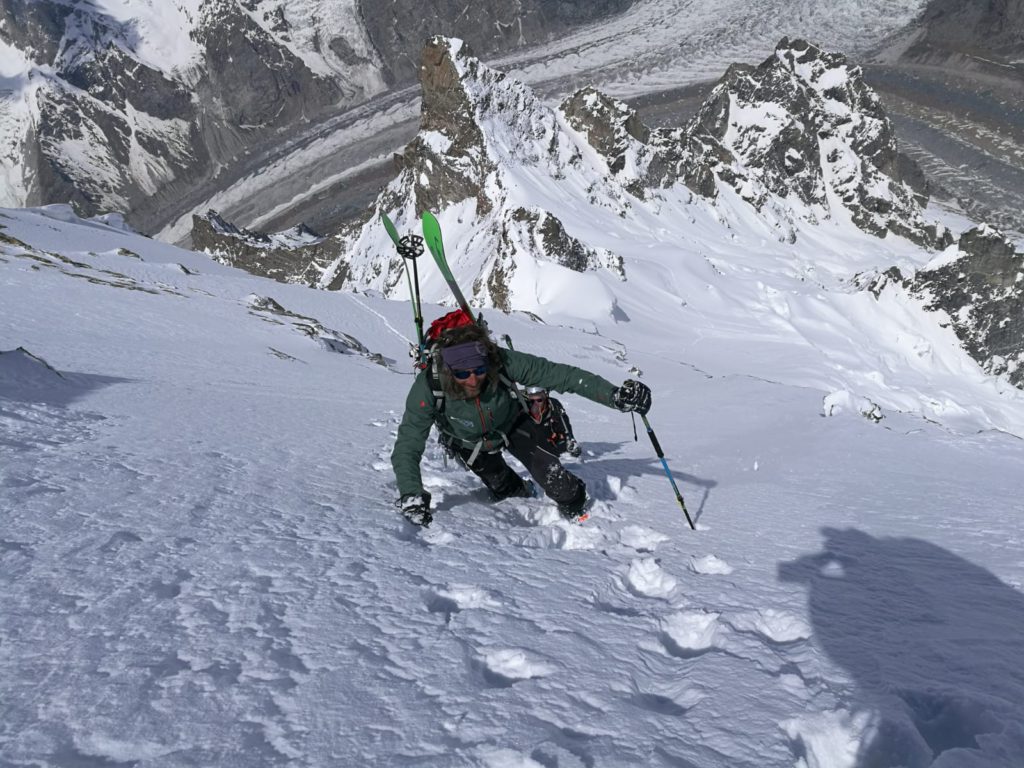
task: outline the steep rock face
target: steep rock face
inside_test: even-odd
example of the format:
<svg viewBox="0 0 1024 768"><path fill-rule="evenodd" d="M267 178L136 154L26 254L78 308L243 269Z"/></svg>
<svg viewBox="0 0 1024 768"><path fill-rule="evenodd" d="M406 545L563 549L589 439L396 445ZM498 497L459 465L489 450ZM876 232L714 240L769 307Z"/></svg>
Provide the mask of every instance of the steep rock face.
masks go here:
<svg viewBox="0 0 1024 768"><path fill-rule="evenodd" d="M326 107L342 100L341 88L329 78L316 75L303 61L261 26L234 0L208 0L201 8L201 19L194 38L203 49L207 74L197 87L200 104L213 106L208 117L217 117L229 126L246 131L273 129L292 123L304 116L318 114Z"/></svg>
<svg viewBox="0 0 1024 768"><path fill-rule="evenodd" d="M995 375L1007 374L1010 381L1024 389L1024 254L1019 253L1000 232L983 225L961 234L954 258L943 258L935 267L926 267L907 283L914 292L927 300L929 310L943 310L949 315L953 328L969 353L986 371Z"/></svg>
<svg viewBox="0 0 1024 768"><path fill-rule="evenodd" d="M58 53L65 28L65 21L73 11L72 7L56 0L4 0L0 5L0 34L4 40L17 49L23 51L35 61L53 61Z"/></svg>
<svg viewBox="0 0 1024 768"><path fill-rule="evenodd" d="M732 187L759 210L777 200L797 202L811 221L842 213L862 229L882 237L891 231L928 247L945 247L950 236L922 219L921 205L926 202L926 188L916 164L900 153L889 122L877 97L863 82L859 68L851 66L842 55L826 52L804 41L781 40L774 54L759 66L732 65L691 121L681 128L648 130L627 105L586 88L562 103L567 120L607 162L609 173L641 199L680 181L696 194L713 199L719 182Z"/></svg>
<svg viewBox="0 0 1024 768"><path fill-rule="evenodd" d="M187 89L125 51L124 40L133 34L131 27L93 8L70 2L6 0L0 5L0 36L25 58L23 72L12 77L2 148L4 164L12 169L7 178L15 183L6 192L9 204L40 204L54 200L74 202L81 211L128 210L132 202L157 191L162 183L209 161L201 145L196 149L195 112Z"/></svg>
<svg viewBox="0 0 1024 768"><path fill-rule="evenodd" d="M654 189L671 187L681 180L693 193L710 198L716 195L715 178L707 163L697 163L693 160L702 150L685 129L677 128L649 129L639 118L636 112L625 103L603 94L590 86L578 91L563 102L560 108L570 126L585 136L588 143L606 161L609 174L618 180L633 195L644 199ZM729 156L723 153L718 160L725 162Z"/></svg>
<svg viewBox="0 0 1024 768"><path fill-rule="evenodd" d="M66 0L2 0L0 36L25 56L24 69L13 95L24 134L10 137L6 152L13 166L21 163L21 196L28 205L71 200L85 216L109 210L131 212L157 208L191 184L210 177L221 165L282 127L320 112L342 99L341 90L328 78L316 74L253 19L246 7L233 0L202 0L195 19L179 4L174 19L192 28L146 30L139 19L118 20L95 4ZM148 21L154 25L167 20L158 14ZM143 36L146 31L156 36L157 44Z"/></svg>
<svg viewBox="0 0 1024 768"><path fill-rule="evenodd" d="M782 198L794 198L823 216L845 207L855 225L880 237L891 231L928 247L944 247L950 237L923 220L919 198L904 180L916 181L912 163L900 156L892 128L876 95L863 81L859 67L851 66L843 55L824 51L804 41L783 39L771 57L757 67L733 65L689 124L685 132L703 149L694 161L707 167L760 209L768 192Z"/></svg>

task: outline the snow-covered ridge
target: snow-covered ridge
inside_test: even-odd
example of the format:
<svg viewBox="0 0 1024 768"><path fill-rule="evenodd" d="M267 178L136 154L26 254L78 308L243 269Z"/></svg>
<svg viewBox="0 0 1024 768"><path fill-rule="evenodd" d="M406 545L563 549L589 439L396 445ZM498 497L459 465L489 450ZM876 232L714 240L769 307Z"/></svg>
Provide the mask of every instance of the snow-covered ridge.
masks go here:
<svg viewBox="0 0 1024 768"><path fill-rule="evenodd" d="M508 283L532 248L541 248L526 260L547 260L535 227L526 232L517 224L546 215L573 239L580 272L612 263L614 251L579 239L572 231L575 222L590 216L638 220L639 205L688 204L692 192L714 199L723 184L732 188L759 210L780 239L793 240L796 220L848 222L874 234L899 233L927 246L944 246L950 236L924 219L916 194L903 182L901 158L880 104L844 58L799 41L782 40L775 55L758 68L732 67L693 121L679 130L649 131L626 106L589 88L566 101L559 111L545 106L525 85L478 62L460 41L434 40L424 54L422 131L405 152L402 172L372 207L410 223L418 211L470 205L475 222L471 248L493 255L469 278L481 300L504 309L523 308L509 298ZM365 230L347 246L335 269L327 271L321 284L334 284L343 265L351 282L390 291L400 283L400 260L385 272L372 265L372 280L361 262L374 260L361 242L366 231L383 234L374 215ZM567 221L563 213L566 199L586 199L587 214L576 207Z"/></svg>

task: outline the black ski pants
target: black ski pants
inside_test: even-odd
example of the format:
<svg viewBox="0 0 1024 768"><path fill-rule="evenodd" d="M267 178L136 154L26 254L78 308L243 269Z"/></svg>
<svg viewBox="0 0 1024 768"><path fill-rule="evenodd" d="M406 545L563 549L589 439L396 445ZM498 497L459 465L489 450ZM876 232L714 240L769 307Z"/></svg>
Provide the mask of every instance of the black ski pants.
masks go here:
<svg viewBox="0 0 1024 768"><path fill-rule="evenodd" d="M536 424L523 413L507 435L509 442L508 449L528 470L534 480L561 509L574 512L583 508L586 498L586 488L584 482L563 466L548 440L551 434L550 427ZM469 469L476 474L499 500L512 496L523 495L524 483L521 477L507 464L500 451L492 453L480 453ZM464 465L472 454L472 448L457 448Z"/></svg>

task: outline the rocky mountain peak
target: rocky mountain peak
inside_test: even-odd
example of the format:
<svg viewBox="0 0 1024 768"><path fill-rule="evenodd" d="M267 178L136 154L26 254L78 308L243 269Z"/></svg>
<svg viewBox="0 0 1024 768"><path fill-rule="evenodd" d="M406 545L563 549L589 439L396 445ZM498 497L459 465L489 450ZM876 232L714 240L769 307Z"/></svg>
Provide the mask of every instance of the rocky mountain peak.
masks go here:
<svg viewBox="0 0 1024 768"><path fill-rule="evenodd" d="M480 63L462 40L433 37L424 48L420 73L423 92L420 133L396 159L399 175L382 193L363 227L343 236L349 256L324 273L320 285L337 284L341 273L352 283L370 286L388 292L401 289L402 260L393 258L385 265L380 258L383 230L376 215L386 211L401 229L416 229L422 211L460 210L459 220L473 234L457 249L449 245L449 259L467 250L475 254L470 291L479 302L507 310L513 307L510 282L524 264L554 263L576 272L607 268L622 276L621 260L608 252L588 247L570 233L557 215L536 204L531 193L518 184L513 170L529 167L545 178L556 178L581 167L580 137L567 130L558 116L521 83Z"/></svg>
<svg viewBox="0 0 1024 768"><path fill-rule="evenodd" d="M421 131L407 147L399 165L409 173L418 210L437 210L448 203L474 197L481 212L486 213L490 208L490 199L480 194L480 181L494 170L494 164L488 156L475 104L466 86L480 76L480 69L469 48L462 41L434 36L424 47L420 72L422 90Z"/></svg>
<svg viewBox="0 0 1024 768"><path fill-rule="evenodd" d="M878 97L864 82L860 68L850 64L843 54L827 52L807 41L782 38L772 55L758 66L732 65L686 128L691 140L701 148L698 159L759 208L766 202L766 193L800 201L819 216L827 217L845 210L855 225L880 237L892 232L929 247L943 247L949 240L922 219L923 190L914 191L904 182L917 177L906 173L908 162L901 158L893 131Z"/></svg>

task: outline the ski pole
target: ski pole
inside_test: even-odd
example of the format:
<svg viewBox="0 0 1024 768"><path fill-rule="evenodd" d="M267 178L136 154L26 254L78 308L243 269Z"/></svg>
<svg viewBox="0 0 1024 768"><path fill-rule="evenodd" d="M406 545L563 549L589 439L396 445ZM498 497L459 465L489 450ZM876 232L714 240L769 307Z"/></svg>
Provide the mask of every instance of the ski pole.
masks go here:
<svg viewBox="0 0 1024 768"><path fill-rule="evenodd" d="M681 508L691 529L695 530L694 524L686 507L684 500L672 475L659 442L651 426L646 414L641 414L642 419L650 439L658 457L660 460L671 484Z"/></svg>
<svg viewBox="0 0 1024 768"><path fill-rule="evenodd" d="M425 367L425 342L418 276L417 259L424 251L424 239L416 235L399 236L396 228L388 216L382 212L381 217L382 222L404 263L409 284L410 298L413 306L414 320L416 326L418 347L417 362L420 367ZM412 261L412 269L410 274L409 265Z"/></svg>

